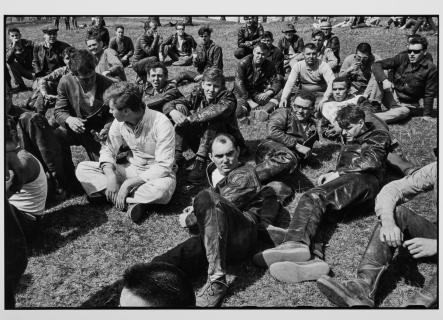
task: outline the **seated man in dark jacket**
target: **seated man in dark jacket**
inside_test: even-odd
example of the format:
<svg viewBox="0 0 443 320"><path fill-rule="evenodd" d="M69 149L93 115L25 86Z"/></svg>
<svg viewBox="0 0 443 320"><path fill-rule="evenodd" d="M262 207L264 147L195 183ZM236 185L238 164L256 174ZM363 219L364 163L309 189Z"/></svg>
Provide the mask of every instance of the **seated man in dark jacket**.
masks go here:
<svg viewBox="0 0 443 320"><path fill-rule="evenodd" d="M364 122L365 114L362 109L353 107L345 107L338 112L337 120L344 133L346 142L341 151L337 162L336 171L326 173L321 175L318 180L318 186L311 189L302 195L296 208L283 243L275 248L266 250L256 255L253 261L259 265L270 267L271 275L279 280L287 282L297 282L309 280L315 280L329 271L324 262L317 259L311 260L311 243L318 230L320 223L326 219L335 219L343 213L342 209L357 205L373 203L383 181L387 154L388 154L391 143L390 135L384 130L377 130L371 125Z"/></svg>
<svg viewBox="0 0 443 320"><path fill-rule="evenodd" d="M136 72L139 79L146 79L146 65L158 61L159 50L162 39L157 30L158 24L153 20L149 20L144 23L144 33L136 39L135 48L132 64L134 71Z"/></svg>
<svg viewBox="0 0 443 320"><path fill-rule="evenodd" d="M201 80L203 72L207 69L213 67L223 70L223 55L222 48L214 43L211 39L211 35L213 31L213 29L206 25L201 27L198 31L200 38L200 42L197 46L196 50L193 54L193 65L197 68L197 72L190 70L183 71L178 74L173 80L178 84L185 80L192 82L197 82Z"/></svg>
<svg viewBox="0 0 443 320"><path fill-rule="evenodd" d="M434 101L438 91L438 68L428 59L426 59L427 41L424 37L412 38L409 42L407 55L401 54L383 60L377 61L373 64L372 69L376 80L379 84L382 94L381 101L388 110L377 115L387 123L394 123L409 116L410 110L419 107L419 99L423 99L424 110L423 115L429 119L432 112ZM390 81L383 70L392 70L393 76L393 82Z"/></svg>
<svg viewBox="0 0 443 320"><path fill-rule="evenodd" d="M242 149L246 148L244 140L239 128L235 115L236 101L234 94L226 89L225 84L225 79L221 70L216 68L209 68L203 74L202 84L192 92L189 96L172 101L164 106L163 111L167 116L168 114L176 125L176 163L179 167L183 161L182 153L185 151L185 146L188 146L196 152L196 157L193 169L188 176L188 181L193 184L199 184L205 177L204 169L207 164L209 147L209 143L218 132L226 132L233 135L237 140Z"/></svg>
<svg viewBox="0 0 443 320"><path fill-rule="evenodd" d="M70 46L67 43L57 40L57 36L58 28L52 25L46 25L42 30L44 34L44 42L34 46L32 66L36 78L45 76L53 71L58 68L64 66L63 56L63 52L65 48Z"/></svg>
<svg viewBox="0 0 443 320"><path fill-rule="evenodd" d="M166 67L163 63L159 62L155 62L147 66L147 80L145 85L143 85L143 101L147 107L156 111L163 112L163 108L165 104L169 102L184 97L181 93L177 88L176 84L168 81L168 71ZM175 124L177 119L172 118Z"/></svg>
<svg viewBox="0 0 443 320"><path fill-rule="evenodd" d="M130 63L129 59L133 56L134 52L134 46L131 38L124 35L124 25L118 25L114 27L116 31L116 36L111 39L109 43L109 47L117 52L118 56L124 67L127 67Z"/></svg>
<svg viewBox="0 0 443 320"><path fill-rule="evenodd" d="M11 41L6 53L6 65L10 73L15 84L15 86L13 86L13 90L21 91L24 90L28 90L22 78L25 78L33 81L34 77L32 65L33 53L33 49L34 45L32 41L21 38L21 34L18 28L12 28L8 30L10 42Z"/></svg>
<svg viewBox="0 0 443 320"><path fill-rule="evenodd" d="M274 65L276 69L277 75L280 81L284 82L284 77L285 73L284 68L284 56L280 49L273 45L273 41L274 41L272 32L268 31L266 31L263 35L261 42L268 46L269 50L268 60L270 60Z"/></svg>
<svg viewBox="0 0 443 320"><path fill-rule="evenodd" d="M54 113L55 119L61 126L54 131L60 143L62 150L63 164L66 178L71 181L77 192L82 190L80 185L75 177L70 145L82 145L85 149L91 161L98 161L101 145L99 140L104 140L113 118L104 105L103 95L106 89L113 83L110 79L95 72L96 65L94 56L86 50L78 50L71 58L70 66L72 73L63 76L59 83L57 91L58 93ZM106 123L107 129L104 128Z"/></svg>
<svg viewBox="0 0 443 320"><path fill-rule="evenodd" d="M275 108L279 104L278 95L281 90L282 85L277 76L276 68L272 62L267 59L269 51L268 47L261 42L254 47L253 54L244 58L238 63L236 73L234 87L234 92L237 98L237 117L241 118L246 116L249 110L254 109L260 110L265 112L254 111L253 116L257 116L259 120L263 121L267 120L268 116ZM260 108L257 106L263 106Z"/></svg>
<svg viewBox="0 0 443 320"><path fill-rule="evenodd" d="M263 26L258 23L258 17L250 16L244 16L245 25L241 27L238 32L238 49L235 50L234 55L237 59L241 59L252 53L253 50L256 44L259 43L264 32Z"/></svg>
<svg viewBox="0 0 443 320"><path fill-rule="evenodd" d="M185 23L177 23L175 27L177 31L160 44L160 53L159 51L160 61L163 62L168 55L173 61L172 65L177 66L189 66L192 62L192 53L195 49L197 45L193 37L185 32Z"/></svg>
<svg viewBox="0 0 443 320"><path fill-rule="evenodd" d="M185 209L189 216L184 220L189 221L188 225L197 224L201 236L190 238L164 254L153 259L153 262L165 262L170 263L178 267L188 275L199 274L206 271L208 275L208 281L198 294L196 304L201 307L216 307L220 305L227 291L228 285L226 279L226 263L233 261L243 261L251 256L254 252L260 235L261 226L273 223L280 209L277 205L274 210L264 210L264 205L278 204L278 197L272 188L265 184L271 182L275 176L293 166L293 159L280 154L273 155L257 166L241 165L238 159L240 150L234 138L230 135L221 133L215 137L211 145L210 156L213 163L207 167L207 178L211 187L200 192L193 201L193 206Z"/></svg>
<svg viewBox="0 0 443 320"><path fill-rule="evenodd" d="M284 55L284 67L286 68L291 67L297 61L304 59L303 51L304 47L304 42L302 38L296 34L296 30L293 24L287 24L283 31L284 37L280 38L277 45Z"/></svg>

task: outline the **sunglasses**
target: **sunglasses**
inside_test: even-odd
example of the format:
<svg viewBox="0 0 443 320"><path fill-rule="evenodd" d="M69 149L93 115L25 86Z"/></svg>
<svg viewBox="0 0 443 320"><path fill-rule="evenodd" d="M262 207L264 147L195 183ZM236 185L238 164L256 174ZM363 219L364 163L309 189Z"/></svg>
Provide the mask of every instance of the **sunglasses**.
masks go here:
<svg viewBox="0 0 443 320"><path fill-rule="evenodd" d="M423 50L422 49L418 50L415 50L409 49L407 50L408 54L415 53L413 54L418 54L422 52Z"/></svg>
<svg viewBox="0 0 443 320"><path fill-rule="evenodd" d="M296 109L310 110L312 108L310 107L306 107L295 104L293 104L293 107Z"/></svg>

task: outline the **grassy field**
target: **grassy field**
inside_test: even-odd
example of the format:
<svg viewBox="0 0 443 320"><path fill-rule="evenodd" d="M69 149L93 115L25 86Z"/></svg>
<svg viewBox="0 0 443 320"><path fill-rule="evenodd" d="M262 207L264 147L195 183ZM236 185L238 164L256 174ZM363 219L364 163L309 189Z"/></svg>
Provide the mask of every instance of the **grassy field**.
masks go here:
<svg viewBox="0 0 443 320"><path fill-rule="evenodd" d="M177 216L190 201L190 195L182 193L179 188L167 208L160 208L139 226L127 220L123 214L109 206L92 206L82 197L71 198L50 208L37 233L31 240L29 263L18 290L17 307L64 307L71 308L94 307L103 308L116 307L121 286L119 280L124 270L135 263L148 261L184 240L190 235L178 225ZM249 260L239 265L230 267L229 281L231 285L223 307L243 307L247 306L270 307L332 307L330 303L318 290L314 281L295 285L282 283L272 278L267 270L257 268ZM331 237L326 252L326 261L337 279L343 280L353 277L376 221L374 214L357 219L339 223ZM434 264L420 263L416 269L415 264L401 254L384 279L378 303L380 307L397 307L420 288L423 282L436 268ZM424 165L433 161L432 148L437 145L437 120L427 122L420 118L413 118L406 123L391 126L392 131L403 146L407 157L418 165ZM341 58L353 52L357 44L364 41L370 43L374 52L385 58L405 49L406 33L396 29L371 28L350 30L346 28L334 30L341 40ZM197 38L198 27L209 21L214 29L213 40L223 48L225 69L229 89L232 85L236 62L233 52L236 47L238 24L234 23L195 18L193 27L187 27L187 32ZM313 182L321 174L333 168L338 154L338 144L316 144L314 151L321 160L320 164L312 162L302 168L302 172ZM124 24L127 34L134 40L141 34L144 18L106 17L106 22L112 38L115 24ZM246 140L254 152L258 140L266 136L266 124L252 122L241 127ZM60 23L59 39L79 48L85 48L84 39L85 30L65 31L64 25ZM422 195L408 205L429 219L436 219L432 206L431 195ZM19 26L24 38L38 41L42 40L41 25L24 24ZM309 43L312 18L302 16L296 26L299 34ZM282 22L264 23L264 28L273 32L276 40L281 36ZM429 50L437 63L437 37L429 37ZM76 163L86 158L82 148L74 148ZM302 193L297 193L287 208L292 213ZM22 103L30 93L21 93L13 97L16 104ZM164 37L173 32L174 28L160 27L160 32ZM205 277L195 280L195 290L199 289L205 281ZM132 70L125 69L129 79L134 81L135 75ZM173 66L169 71L172 76L182 69ZM182 91L188 92L191 86L187 85ZM162 18L162 22L168 23L169 18ZM81 23L90 23L85 18Z"/></svg>

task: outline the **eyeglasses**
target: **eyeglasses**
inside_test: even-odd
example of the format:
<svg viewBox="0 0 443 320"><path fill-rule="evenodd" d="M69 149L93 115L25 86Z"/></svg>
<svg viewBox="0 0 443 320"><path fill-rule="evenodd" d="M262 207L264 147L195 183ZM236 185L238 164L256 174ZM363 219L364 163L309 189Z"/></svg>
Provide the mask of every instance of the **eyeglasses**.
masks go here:
<svg viewBox="0 0 443 320"><path fill-rule="evenodd" d="M298 104L293 104L293 107L296 109L310 110L311 108L312 107L308 107L297 105Z"/></svg>
<svg viewBox="0 0 443 320"><path fill-rule="evenodd" d="M418 54L422 52L423 50L422 49L418 50L415 50L409 49L407 50L408 54L415 53L413 54Z"/></svg>

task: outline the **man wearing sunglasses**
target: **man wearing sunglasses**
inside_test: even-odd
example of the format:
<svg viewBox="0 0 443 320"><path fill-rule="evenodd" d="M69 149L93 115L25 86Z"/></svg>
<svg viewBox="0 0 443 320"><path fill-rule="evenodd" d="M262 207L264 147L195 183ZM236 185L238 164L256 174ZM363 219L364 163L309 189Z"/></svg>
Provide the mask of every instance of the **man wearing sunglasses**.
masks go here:
<svg viewBox="0 0 443 320"><path fill-rule="evenodd" d="M160 48L159 56L162 63L168 55L172 59L173 63L171 64L174 66L187 66L192 64L192 51L196 49L197 44L193 37L185 32L185 25L182 23L177 23L176 28L176 33L168 37L165 41L161 43Z"/></svg>
<svg viewBox="0 0 443 320"><path fill-rule="evenodd" d="M382 90L382 101L384 106L390 110L377 115L388 123L394 123L409 116L411 110L416 110L420 105L418 100L423 99L423 115L425 119L430 119L433 107L434 101L438 91L438 71L436 65L432 63L429 59L425 59L428 41L423 37L409 39L407 55L399 54L394 57L375 62L372 68L375 78ZM390 70L392 73L392 82L386 75L384 70Z"/></svg>
<svg viewBox="0 0 443 320"><path fill-rule="evenodd" d="M73 182L74 192L83 190L75 177L70 145L80 145L84 147L90 159L94 161L98 161L101 144L97 141L105 138L106 134L105 123L109 127L112 117L103 107L104 102L103 97L104 92L113 82L108 78L95 72L96 65L94 56L86 50L79 50L71 56L70 66L72 73L64 76L60 81L57 91L58 94L54 111L55 120L61 125L54 131L60 143L62 150L63 163L66 176L68 180Z"/></svg>

